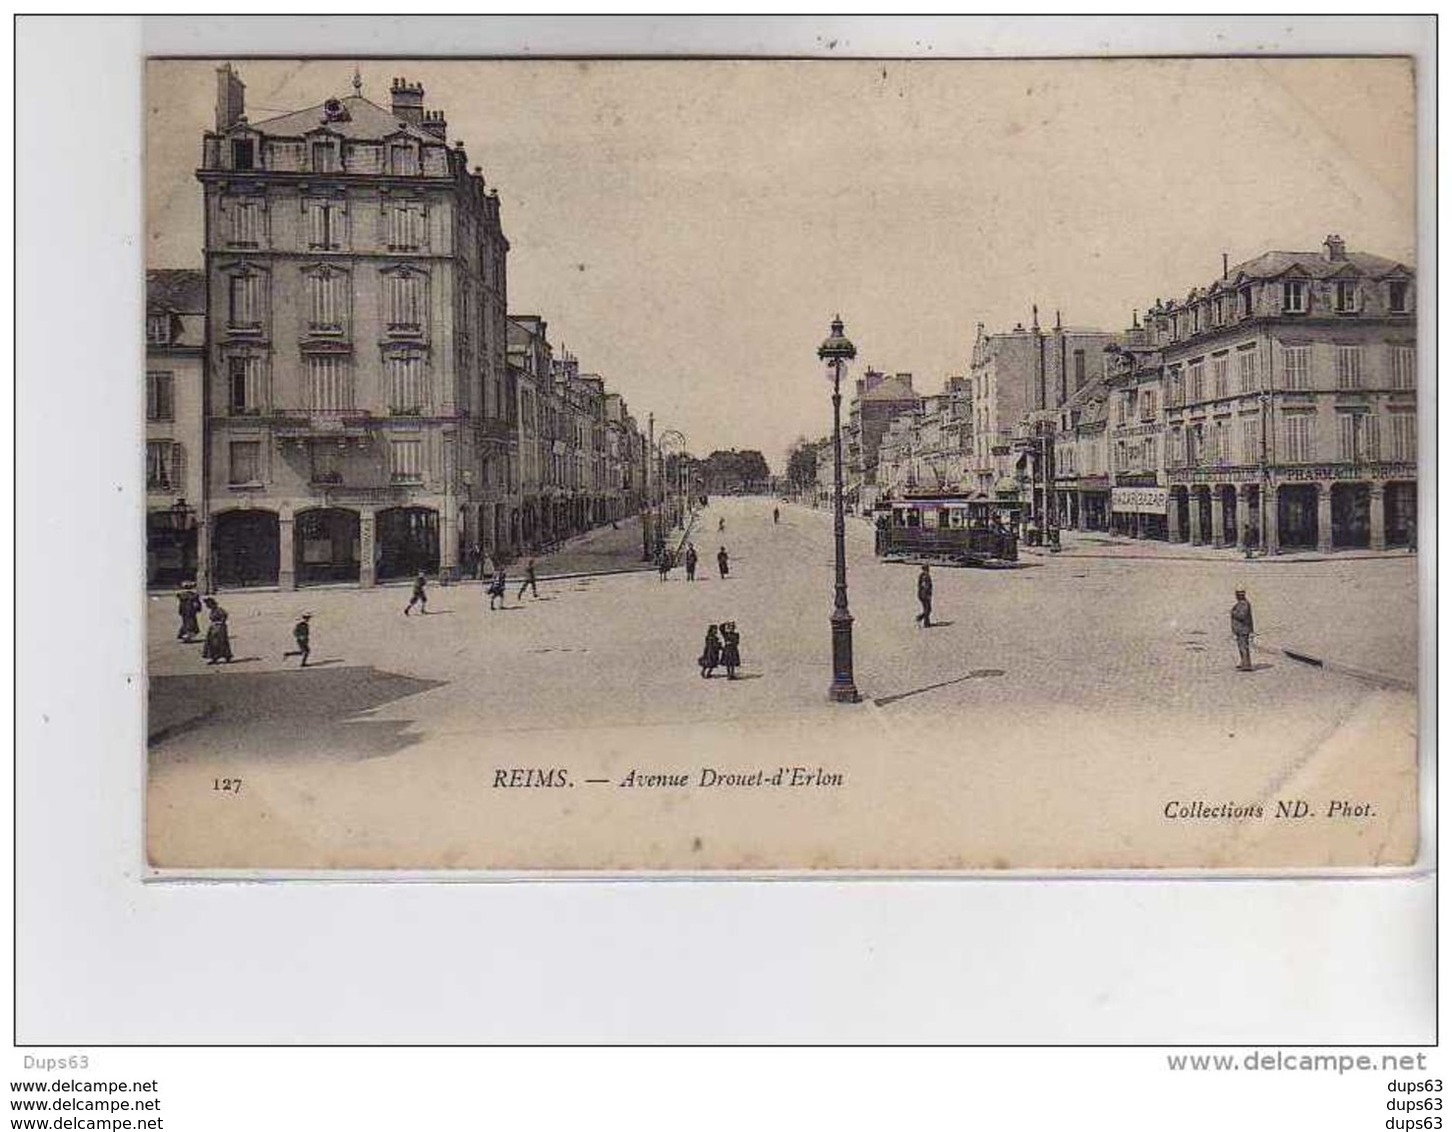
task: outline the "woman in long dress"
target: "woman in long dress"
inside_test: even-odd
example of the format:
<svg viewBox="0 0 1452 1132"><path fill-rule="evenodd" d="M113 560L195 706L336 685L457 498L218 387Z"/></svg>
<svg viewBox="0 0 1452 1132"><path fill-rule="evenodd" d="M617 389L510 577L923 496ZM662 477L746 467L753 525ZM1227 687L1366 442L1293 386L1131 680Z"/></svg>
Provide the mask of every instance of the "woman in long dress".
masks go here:
<svg viewBox="0 0 1452 1132"><path fill-rule="evenodd" d="M202 609L202 603L195 590L193 582L185 582L177 595L180 624L177 639L190 644L200 633L198 615Z"/></svg>
<svg viewBox="0 0 1452 1132"><path fill-rule="evenodd" d="M721 663L726 667L728 679L736 679L736 670L741 664L739 647L740 635L734 622L722 623L721 632L723 643L721 653Z"/></svg>
<svg viewBox="0 0 1452 1132"><path fill-rule="evenodd" d="M717 626L712 623L707 630L703 652L698 661L702 678L710 678L715 669L721 662L722 645Z"/></svg>
<svg viewBox="0 0 1452 1132"><path fill-rule="evenodd" d="M227 625L228 614L213 597L206 597L203 602L208 611L209 626L204 643L203 656L211 666L221 660L231 663L233 657Z"/></svg>

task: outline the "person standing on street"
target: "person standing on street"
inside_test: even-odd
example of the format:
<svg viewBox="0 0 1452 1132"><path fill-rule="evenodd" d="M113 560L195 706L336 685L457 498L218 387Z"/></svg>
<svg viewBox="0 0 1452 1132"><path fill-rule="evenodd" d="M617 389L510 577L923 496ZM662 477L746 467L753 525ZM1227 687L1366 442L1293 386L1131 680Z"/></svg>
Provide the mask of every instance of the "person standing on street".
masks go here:
<svg viewBox="0 0 1452 1132"><path fill-rule="evenodd" d="M507 581L506 571L502 565L497 566L487 591L490 599L489 606L491 612L497 608L505 608ZM499 604L496 608L496 600Z"/></svg>
<svg viewBox="0 0 1452 1132"><path fill-rule="evenodd" d="M718 567L720 578L724 580L729 574L729 556L723 545L718 551L717 557Z"/></svg>
<svg viewBox="0 0 1452 1132"><path fill-rule="evenodd" d="M531 590L535 599L539 598L537 587L535 559L531 557L527 561L524 580L518 592L517 598L522 601L526 589Z"/></svg>
<svg viewBox="0 0 1452 1132"><path fill-rule="evenodd" d="M201 632L198 621L198 615L203 607L201 600L197 594L194 582L184 582L177 595L180 624L177 639L191 644Z"/></svg>
<svg viewBox="0 0 1452 1132"><path fill-rule="evenodd" d="M658 549L657 564L660 582L666 582L673 565L673 556L668 548L662 546Z"/></svg>
<svg viewBox="0 0 1452 1132"><path fill-rule="evenodd" d="M718 521L718 532L724 532L725 528L725 519L723 515Z"/></svg>
<svg viewBox="0 0 1452 1132"><path fill-rule="evenodd" d="M709 678L713 675L715 667L719 666L721 662L722 644L717 625L713 624L708 626L702 654L698 660L702 678Z"/></svg>
<svg viewBox="0 0 1452 1132"><path fill-rule="evenodd" d="M698 554L692 543L688 543L684 558L687 580L693 582L695 579L695 571L698 560Z"/></svg>
<svg viewBox="0 0 1452 1132"><path fill-rule="evenodd" d="M420 605L422 614L427 614L427 600L426 591L427 579L424 571L420 570L414 580L412 594L403 612L406 616L410 615L411 611L415 604Z"/></svg>
<svg viewBox="0 0 1452 1132"><path fill-rule="evenodd" d="M720 660L727 670L727 676L729 680L737 680L736 669L741 665L740 648L740 635L734 620L721 624L722 647Z"/></svg>
<svg viewBox="0 0 1452 1132"><path fill-rule="evenodd" d="M298 648L286 651L283 655L284 659L293 656L301 656L300 667L306 667L310 651L310 612L304 612L292 631Z"/></svg>
<svg viewBox="0 0 1452 1132"><path fill-rule="evenodd" d="M230 664L233 658L227 624L228 614L217 602L215 598L209 596L203 600L208 612L209 626L204 643L203 654L209 665L215 665L220 659Z"/></svg>
<svg viewBox="0 0 1452 1132"><path fill-rule="evenodd" d="M779 524L780 513L779 508L774 506L773 511L773 521L774 525Z"/></svg>
<svg viewBox="0 0 1452 1132"><path fill-rule="evenodd" d="M923 563L917 581L917 596L921 606L921 612L915 616L915 621L920 622L923 628L931 627L931 622L933 583L928 565Z"/></svg>
<svg viewBox="0 0 1452 1132"><path fill-rule="evenodd" d="M1236 601L1230 612L1231 627L1239 653L1240 662L1237 667L1239 671L1254 671L1251 659L1251 639L1254 632L1252 607L1246 597L1246 591L1239 589L1235 591Z"/></svg>

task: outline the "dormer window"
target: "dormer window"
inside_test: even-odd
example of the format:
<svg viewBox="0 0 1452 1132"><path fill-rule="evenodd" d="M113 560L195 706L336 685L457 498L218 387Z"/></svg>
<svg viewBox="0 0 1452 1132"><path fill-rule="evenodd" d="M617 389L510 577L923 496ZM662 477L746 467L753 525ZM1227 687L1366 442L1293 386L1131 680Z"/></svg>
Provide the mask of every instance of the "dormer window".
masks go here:
<svg viewBox="0 0 1452 1132"><path fill-rule="evenodd" d="M1335 281L1334 288L1334 299L1335 309L1338 313L1347 314L1357 313L1358 307L1358 287L1355 281Z"/></svg>
<svg viewBox="0 0 1452 1132"><path fill-rule="evenodd" d="M1391 281L1388 285L1388 308L1391 313L1407 313L1409 309L1409 282L1403 281Z"/></svg>
<svg viewBox="0 0 1452 1132"><path fill-rule="evenodd" d="M1248 284L1239 289L1239 313L1241 318L1249 318L1253 313L1253 300L1252 289Z"/></svg>
<svg viewBox="0 0 1452 1132"><path fill-rule="evenodd" d="M1283 311L1287 313L1305 313L1308 308L1308 287L1305 280L1285 280L1283 284Z"/></svg>
<svg viewBox="0 0 1452 1132"><path fill-rule="evenodd" d="M156 313L147 315L147 343L151 345L165 345L169 344L171 336L170 317L167 313Z"/></svg>
<svg viewBox="0 0 1452 1132"><path fill-rule="evenodd" d="M399 176L409 176L418 175L419 169L418 148L414 143L406 142L395 142L389 145L389 162L391 174Z"/></svg>
<svg viewBox="0 0 1452 1132"><path fill-rule="evenodd" d="M320 139L312 141L309 148L310 160L310 167L313 172L337 172L339 168L337 158L338 146L331 140Z"/></svg>
<svg viewBox="0 0 1452 1132"><path fill-rule="evenodd" d="M239 138L232 141L232 169L237 170L252 170L255 166L255 143L253 138Z"/></svg>

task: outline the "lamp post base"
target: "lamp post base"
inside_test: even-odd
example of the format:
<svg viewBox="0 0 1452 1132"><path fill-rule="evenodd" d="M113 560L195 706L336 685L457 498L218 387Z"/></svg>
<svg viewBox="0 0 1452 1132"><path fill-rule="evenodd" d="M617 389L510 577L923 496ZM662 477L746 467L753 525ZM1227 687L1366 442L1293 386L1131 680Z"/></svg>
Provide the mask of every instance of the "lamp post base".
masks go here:
<svg viewBox="0 0 1452 1132"><path fill-rule="evenodd" d="M853 671L852 627L853 619L845 609L837 609L831 616L834 676L829 689L829 700L833 702L853 703L860 702L861 697L855 686Z"/></svg>

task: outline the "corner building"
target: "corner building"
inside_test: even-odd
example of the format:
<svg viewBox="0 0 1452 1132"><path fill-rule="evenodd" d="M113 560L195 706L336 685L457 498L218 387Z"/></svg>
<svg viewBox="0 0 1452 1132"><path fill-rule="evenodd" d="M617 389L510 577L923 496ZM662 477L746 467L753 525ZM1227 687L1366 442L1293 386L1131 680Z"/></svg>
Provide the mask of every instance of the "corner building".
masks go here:
<svg viewBox="0 0 1452 1132"><path fill-rule="evenodd" d="M199 179L204 189L207 344L208 512L200 526L201 549L216 585L295 585L350 581L368 585L418 572L457 576L462 546L509 552L516 442L507 370L506 241L496 193L468 163L463 141L448 142L444 114L425 109L423 85L395 78L388 109L363 97L356 76L352 95L253 124L245 115L243 83L229 65L219 68L216 129L205 134Z"/></svg>
<svg viewBox="0 0 1452 1132"><path fill-rule="evenodd" d="M1270 251L1223 271L1221 280L1191 291L1182 302L1157 303L1148 316L1164 361L1163 418L1169 537L1219 546L1251 546L1273 553L1286 549L1384 548L1413 542L1417 492L1415 275L1410 267L1378 255L1347 251L1342 238L1332 235L1319 251Z"/></svg>

